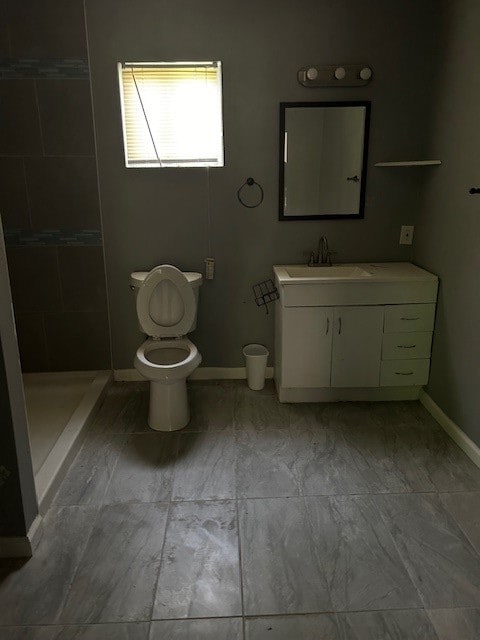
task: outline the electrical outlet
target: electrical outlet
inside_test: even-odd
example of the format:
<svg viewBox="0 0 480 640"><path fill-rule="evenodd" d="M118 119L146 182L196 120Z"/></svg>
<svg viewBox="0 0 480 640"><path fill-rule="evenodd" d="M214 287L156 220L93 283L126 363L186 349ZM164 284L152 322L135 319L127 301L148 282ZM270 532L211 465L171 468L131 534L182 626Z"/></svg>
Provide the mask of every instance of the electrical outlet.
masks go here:
<svg viewBox="0 0 480 640"><path fill-rule="evenodd" d="M399 242L400 245L412 245L414 232L414 225L409 226L405 225L401 225L401 230Z"/></svg>

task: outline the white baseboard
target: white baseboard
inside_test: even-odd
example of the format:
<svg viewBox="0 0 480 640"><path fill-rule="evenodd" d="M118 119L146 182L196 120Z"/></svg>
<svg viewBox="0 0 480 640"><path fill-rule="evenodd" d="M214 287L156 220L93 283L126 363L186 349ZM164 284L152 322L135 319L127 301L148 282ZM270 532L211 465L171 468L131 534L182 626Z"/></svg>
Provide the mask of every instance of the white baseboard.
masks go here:
<svg viewBox="0 0 480 640"><path fill-rule="evenodd" d="M411 387L403 386L401 387L342 388L295 388L277 387L278 396L281 403L325 402L388 401L417 400L419 397L421 387Z"/></svg>
<svg viewBox="0 0 480 640"><path fill-rule="evenodd" d="M423 390L420 396L420 400L423 405L432 416L455 442L478 467L480 467L480 449L464 432L459 426L450 419L429 395Z"/></svg>
<svg viewBox="0 0 480 640"><path fill-rule="evenodd" d="M245 367L198 367L189 378L191 380L219 380L246 379L246 371ZM114 371L114 380L119 382L140 381L145 381L144 377L140 375L136 369L118 369ZM267 367L266 372L266 378L269 379L273 378L273 367Z"/></svg>

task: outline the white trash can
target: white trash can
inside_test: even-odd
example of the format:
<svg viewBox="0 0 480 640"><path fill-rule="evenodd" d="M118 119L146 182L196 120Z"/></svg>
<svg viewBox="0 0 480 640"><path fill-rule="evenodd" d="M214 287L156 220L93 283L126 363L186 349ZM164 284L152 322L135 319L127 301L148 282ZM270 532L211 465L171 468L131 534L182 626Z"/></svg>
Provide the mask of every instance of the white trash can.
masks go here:
<svg viewBox="0 0 480 640"><path fill-rule="evenodd" d="M264 388L265 382L265 377L268 355L269 357L269 352L265 346L258 344L248 344L243 349L243 353L246 359L246 367L248 387L253 390L260 390Z"/></svg>

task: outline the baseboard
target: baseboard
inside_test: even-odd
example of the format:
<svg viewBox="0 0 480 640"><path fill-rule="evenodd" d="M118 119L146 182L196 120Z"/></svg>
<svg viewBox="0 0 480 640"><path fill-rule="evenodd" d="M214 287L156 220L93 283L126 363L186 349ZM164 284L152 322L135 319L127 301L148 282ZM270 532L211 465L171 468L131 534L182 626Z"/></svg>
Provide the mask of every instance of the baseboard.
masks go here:
<svg viewBox="0 0 480 640"><path fill-rule="evenodd" d="M418 400L421 387L382 387L360 388L289 388L277 386L277 390L279 399L282 403L326 402L379 401L395 401Z"/></svg>
<svg viewBox="0 0 480 640"><path fill-rule="evenodd" d="M480 449L464 432L459 426L450 419L429 395L423 390L420 396L420 400L425 408L455 442L478 467L480 467Z"/></svg>
<svg viewBox="0 0 480 640"><path fill-rule="evenodd" d="M189 378L189 380L219 380L246 379L246 371L245 367L198 367ZM144 377L140 375L136 369L118 369L114 371L114 380L119 382L140 381L145 381ZM266 372L266 378L269 379L273 378L273 367L267 367Z"/></svg>
<svg viewBox="0 0 480 640"><path fill-rule="evenodd" d="M37 515L29 529L27 536L31 544L32 551L34 551L40 540L42 536L43 530L43 517L41 514L37 514Z"/></svg>
<svg viewBox="0 0 480 640"><path fill-rule="evenodd" d="M42 517L37 515L26 536L22 536L0 537L0 558L27 558L31 557L41 535L42 525Z"/></svg>

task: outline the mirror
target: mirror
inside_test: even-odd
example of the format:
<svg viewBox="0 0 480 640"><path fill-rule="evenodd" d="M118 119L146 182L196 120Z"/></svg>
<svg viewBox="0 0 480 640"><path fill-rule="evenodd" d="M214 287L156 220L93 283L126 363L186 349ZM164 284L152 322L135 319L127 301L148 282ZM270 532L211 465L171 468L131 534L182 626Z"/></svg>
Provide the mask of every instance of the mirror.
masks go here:
<svg viewBox="0 0 480 640"><path fill-rule="evenodd" d="M364 211L370 102L302 102L298 103L280 103L280 220L332 219L342 218L347 219L364 217Z"/></svg>

